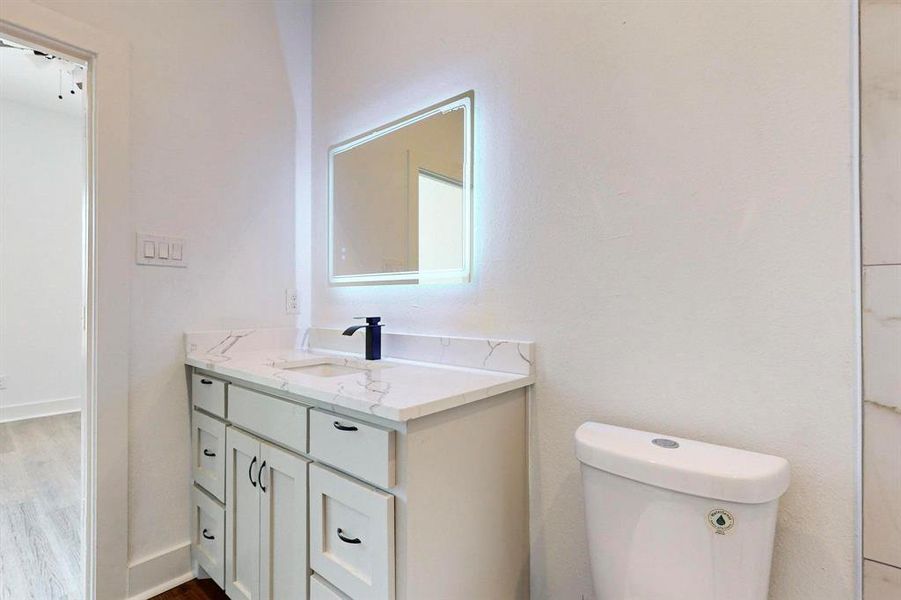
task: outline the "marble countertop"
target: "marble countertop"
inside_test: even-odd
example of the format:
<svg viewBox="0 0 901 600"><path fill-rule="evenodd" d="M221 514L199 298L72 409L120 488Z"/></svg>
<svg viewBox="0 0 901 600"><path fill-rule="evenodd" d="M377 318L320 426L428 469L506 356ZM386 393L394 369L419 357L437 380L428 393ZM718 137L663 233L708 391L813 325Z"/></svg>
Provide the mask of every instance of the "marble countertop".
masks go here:
<svg viewBox="0 0 901 600"><path fill-rule="evenodd" d="M403 422L436 413L530 385L534 382L534 375L387 358L379 361L367 361L354 354L315 350L260 349L223 353L219 350L204 351L198 348L186 353L186 364L229 379L237 379L279 392L312 399L334 408L360 412L397 422ZM350 367L362 371L337 376L323 377L288 369L319 363L326 359L332 364Z"/></svg>

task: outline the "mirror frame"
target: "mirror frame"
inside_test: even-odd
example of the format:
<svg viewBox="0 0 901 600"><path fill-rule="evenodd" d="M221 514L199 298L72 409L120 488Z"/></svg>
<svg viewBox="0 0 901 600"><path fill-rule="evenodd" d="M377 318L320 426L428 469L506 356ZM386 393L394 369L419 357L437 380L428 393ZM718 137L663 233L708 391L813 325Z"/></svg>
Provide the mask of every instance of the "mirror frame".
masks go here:
<svg viewBox="0 0 901 600"><path fill-rule="evenodd" d="M472 270L473 204L473 170L474 90L466 92L329 147L328 154L328 250L327 254L329 283L333 286L437 283L467 283L471 281ZM334 267L334 159L336 155L439 113L458 109L464 110L463 136L463 192L464 224L463 263L462 268L423 275L418 271L404 271L384 273L368 273L352 275L336 275Z"/></svg>

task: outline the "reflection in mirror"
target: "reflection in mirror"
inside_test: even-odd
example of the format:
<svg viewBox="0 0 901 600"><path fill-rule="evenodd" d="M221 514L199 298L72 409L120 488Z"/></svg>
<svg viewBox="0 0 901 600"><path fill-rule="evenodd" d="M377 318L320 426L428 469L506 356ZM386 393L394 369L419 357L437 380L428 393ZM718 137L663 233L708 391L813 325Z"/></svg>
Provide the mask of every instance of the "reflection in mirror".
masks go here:
<svg viewBox="0 0 901 600"><path fill-rule="evenodd" d="M331 283L345 285L387 283L443 283L468 281L470 277L471 231L471 143L472 96L470 92L333 147L329 156L329 270Z"/></svg>

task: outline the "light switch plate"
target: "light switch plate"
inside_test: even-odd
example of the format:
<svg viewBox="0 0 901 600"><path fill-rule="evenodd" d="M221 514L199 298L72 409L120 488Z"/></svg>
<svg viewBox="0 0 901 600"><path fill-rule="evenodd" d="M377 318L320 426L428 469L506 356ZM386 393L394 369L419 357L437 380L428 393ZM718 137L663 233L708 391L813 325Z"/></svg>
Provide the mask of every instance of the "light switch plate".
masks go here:
<svg viewBox="0 0 901 600"><path fill-rule="evenodd" d="M188 264L185 238L155 235L137 232L136 236L135 255L137 264L142 265L175 267L180 268L186 268Z"/></svg>

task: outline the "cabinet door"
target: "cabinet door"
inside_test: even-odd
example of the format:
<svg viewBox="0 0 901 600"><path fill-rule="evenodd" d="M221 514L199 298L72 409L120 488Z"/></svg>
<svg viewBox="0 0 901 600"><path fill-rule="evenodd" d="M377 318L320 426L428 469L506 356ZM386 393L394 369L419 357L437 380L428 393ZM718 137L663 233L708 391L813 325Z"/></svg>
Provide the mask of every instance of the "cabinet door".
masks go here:
<svg viewBox="0 0 901 600"><path fill-rule="evenodd" d="M349 598L326 581L317 574L312 574L310 580L310 600L349 600Z"/></svg>
<svg viewBox="0 0 901 600"><path fill-rule="evenodd" d="M260 474L261 522L260 587L262 600L306 600L309 574L307 544L307 475L308 461L301 457L262 442L260 457L264 466Z"/></svg>
<svg viewBox="0 0 901 600"><path fill-rule="evenodd" d="M260 443L254 438L231 427L226 432L227 457L226 470L226 592L232 600L257 600L260 596L260 496L257 478L260 470Z"/></svg>

